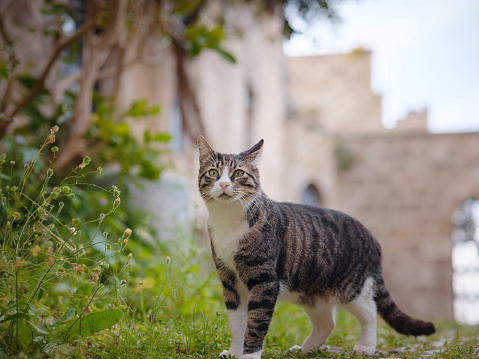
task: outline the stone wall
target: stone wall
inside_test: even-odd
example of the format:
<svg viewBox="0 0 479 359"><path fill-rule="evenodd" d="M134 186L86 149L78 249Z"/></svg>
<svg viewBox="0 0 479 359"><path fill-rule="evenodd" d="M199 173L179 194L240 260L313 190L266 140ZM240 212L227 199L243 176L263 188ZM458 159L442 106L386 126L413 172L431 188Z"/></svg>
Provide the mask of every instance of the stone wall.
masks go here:
<svg viewBox="0 0 479 359"><path fill-rule="evenodd" d="M479 133L434 135L430 134L393 134L373 136L351 136L340 139L356 160L351 169L342 171L338 174L338 208L361 220L373 233L382 245L384 260L384 272L386 283L396 301L405 311L429 318L453 317L453 304L451 254L451 236L452 226L451 217L455 209L470 196L479 193Z"/></svg>
<svg viewBox="0 0 479 359"><path fill-rule="evenodd" d="M297 111L303 116L313 116L317 124L334 133L369 133L386 131L381 121L381 97L373 93L370 86L371 78L370 66L371 56L369 52L356 52L351 54L341 55L335 55L296 57L288 59L291 98L293 111Z"/></svg>

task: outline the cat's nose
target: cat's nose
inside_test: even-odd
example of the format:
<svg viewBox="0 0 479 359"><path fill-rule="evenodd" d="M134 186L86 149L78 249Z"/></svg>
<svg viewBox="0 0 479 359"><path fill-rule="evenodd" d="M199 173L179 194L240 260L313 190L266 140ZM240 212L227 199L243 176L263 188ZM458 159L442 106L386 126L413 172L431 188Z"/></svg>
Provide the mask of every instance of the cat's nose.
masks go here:
<svg viewBox="0 0 479 359"><path fill-rule="evenodd" d="M225 181L226 182L220 181L219 186L220 184L220 186L223 190L223 191L227 190L225 189L230 186L230 183Z"/></svg>

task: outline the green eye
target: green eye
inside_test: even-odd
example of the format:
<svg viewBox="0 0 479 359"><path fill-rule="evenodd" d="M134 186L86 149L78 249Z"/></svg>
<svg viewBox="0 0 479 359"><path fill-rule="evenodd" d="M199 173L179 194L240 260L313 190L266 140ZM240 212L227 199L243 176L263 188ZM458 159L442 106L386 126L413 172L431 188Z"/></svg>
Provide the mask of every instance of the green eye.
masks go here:
<svg viewBox="0 0 479 359"><path fill-rule="evenodd" d="M234 177L239 177L243 176L244 172L245 171L240 170L236 170L234 173Z"/></svg>
<svg viewBox="0 0 479 359"><path fill-rule="evenodd" d="M218 171L215 169L210 169L208 173L209 175L213 177L217 177L218 175Z"/></svg>

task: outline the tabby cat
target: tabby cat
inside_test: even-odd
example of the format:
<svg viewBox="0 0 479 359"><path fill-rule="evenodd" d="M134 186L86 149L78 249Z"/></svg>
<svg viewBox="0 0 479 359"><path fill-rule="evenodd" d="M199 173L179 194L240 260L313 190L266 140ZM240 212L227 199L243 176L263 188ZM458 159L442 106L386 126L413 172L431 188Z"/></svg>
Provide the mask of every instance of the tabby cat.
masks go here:
<svg viewBox="0 0 479 359"><path fill-rule="evenodd" d="M301 346L293 346L289 351L306 353L323 345L335 326L334 307L341 306L357 317L361 325L360 344L354 347L355 354L371 355L375 353L377 312L399 333L416 336L434 334L435 326L431 323L409 317L396 306L386 288L382 277L380 245L366 228L357 220L341 212L324 208L297 204L276 202L268 198L261 189L257 160L263 145L263 139L248 150L238 154L226 154L215 152L201 135L198 139L200 168L198 181L199 189L209 211L208 223L213 257L223 289L231 337L231 347L220 355L225 356L231 355L243 359L260 359L264 340L269 327L277 300L286 300L302 306L309 316L313 325L312 332Z"/></svg>

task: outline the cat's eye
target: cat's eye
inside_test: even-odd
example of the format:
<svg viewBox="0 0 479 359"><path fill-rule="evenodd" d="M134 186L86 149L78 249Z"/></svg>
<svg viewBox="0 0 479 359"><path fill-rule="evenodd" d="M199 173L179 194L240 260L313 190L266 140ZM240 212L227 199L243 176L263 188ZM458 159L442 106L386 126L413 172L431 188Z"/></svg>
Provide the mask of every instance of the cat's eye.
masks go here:
<svg viewBox="0 0 479 359"><path fill-rule="evenodd" d="M234 173L234 177L239 177L243 176L244 172L245 171L240 170L236 170Z"/></svg>
<svg viewBox="0 0 479 359"><path fill-rule="evenodd" d="M218 171L215 169L210 169L208 173L209 175L213 177L217 177L218 175Z"/></svg>

